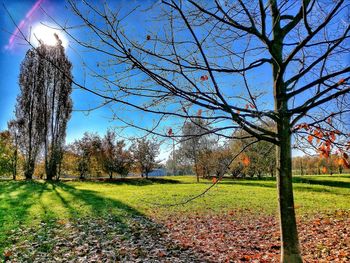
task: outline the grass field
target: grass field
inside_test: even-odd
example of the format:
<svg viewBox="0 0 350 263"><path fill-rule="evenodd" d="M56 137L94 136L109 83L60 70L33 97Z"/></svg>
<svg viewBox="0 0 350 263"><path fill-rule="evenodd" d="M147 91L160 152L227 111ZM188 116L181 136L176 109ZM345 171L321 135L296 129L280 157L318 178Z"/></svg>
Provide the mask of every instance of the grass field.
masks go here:
<svg viewBox="0 0 350 263"><path fill-rule="evenodd" d="M42 181L0 181L0 256L8 245L7 236L14 232L21 226L38 226L43 222L49 223L59 220L66 220L79 218L112 216L121 221L136 215L154 218L160 218L178 214L194 213L203 214L212 213L217 214L224 213L232 210L267 215L275 215L277 208L277 197L274 179L256 180L234 180L226 179L216 186L204 196L186 205L168 207L167 205L183 201L205 190L212 182L203 180L199 183L195 183L195 177L168 177L161 179L144 180L140 179L125 179L121 181L109 182L76 181L49 183ZM331 213L337 210L350 210L350 175L334 175L332 176L314 176L294 177L294 184L297 216L305 216L320 213ZM31 237L24 236L20 238L26 239Z"/></svg>

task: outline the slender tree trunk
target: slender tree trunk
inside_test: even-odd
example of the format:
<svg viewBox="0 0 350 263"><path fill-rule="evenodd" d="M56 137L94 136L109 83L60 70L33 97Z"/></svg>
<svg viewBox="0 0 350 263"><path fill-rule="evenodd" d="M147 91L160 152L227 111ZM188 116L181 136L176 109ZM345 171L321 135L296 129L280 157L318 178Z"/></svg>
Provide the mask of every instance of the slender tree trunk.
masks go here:
<svg viewBox="0 0 350 263"><path fill-rule="evenodd" d="M16 144L14 153L14 157L13 168L12 166L13 170L12 169L13 176L13 180L16 180L17 173L17 169L18 155L18 151L17 142Z"/></svg>
<svg viewBox="0 0 350 263"><path fill-rule="evenodd" d="M196 153L195 155L194 162L195 168L196 180L198 184L199 182L199 178L198 167Z"/></svg>
<svg viewBox="0 0 350 263"><path fill-rule="evenodd" d="M284 118L278 126L280 138L280 143L277 147L277 182L280 220L281 242L282 242L281 249L281 262L286 263L297 263L302 262L302 258L300 252L294 204L292 181L292 165L291 142L291 135L289 127L289 118Z"/></svg>

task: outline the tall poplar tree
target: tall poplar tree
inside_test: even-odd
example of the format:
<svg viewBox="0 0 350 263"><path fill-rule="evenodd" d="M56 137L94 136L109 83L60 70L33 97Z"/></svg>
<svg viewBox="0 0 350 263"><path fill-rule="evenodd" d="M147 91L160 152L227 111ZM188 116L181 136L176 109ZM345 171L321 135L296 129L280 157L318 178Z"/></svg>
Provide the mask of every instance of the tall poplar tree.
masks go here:
<svg viewBox="0 0 350 263"><path fill-rule="evenodd" d="M18 126L19 144L20 149L24 157L24 175L26 179L32 179L36 162L42 143L44 135L43 130L44 125L42 115L42 109L40 106L43 95L41 86L42 82L38 73L43 70L41 65L34 49L28 50L22 63L21 63L19 79L20 93L17 99L16 109L15 112Z"/></svg>
<svg viewBox="0 0 350 263"><path fill-rule="evenodd" d="M66 133L66 127L72 111L72 101L70 97L72 90L72 80L71 70L72 66L65 54L64 48L61 41L56 34L57 44L54 46L49 46L41 42L39 46L28 51L24 60L21 65L19 81L21 92L17 99L16 111L19 133L19 143L25 159L24 171L26 179L31 179L34 171L36 159L41 150L43 150L45 159L45 168L48 181L52 179L59 173L60 164L62 157L62 149Z"/></svg>
<svg viewBox="0 0 350 263"><path fill-rule="evenodd" d="M72 110L72 102L70 95L72 91L71 72L72 65L66 56L64 48L60 39L55 35L57 42L57 46L52 46L40 45L38 48L38 53L43 64L44 70L42 71L44 83L44 90L45 94L42 105L43 106L45 127L44 147L45 161L45 167L47 179L51 180L60 173L60 164L62 159L63 147L65 139L67 123L70 118Z"/></svg>

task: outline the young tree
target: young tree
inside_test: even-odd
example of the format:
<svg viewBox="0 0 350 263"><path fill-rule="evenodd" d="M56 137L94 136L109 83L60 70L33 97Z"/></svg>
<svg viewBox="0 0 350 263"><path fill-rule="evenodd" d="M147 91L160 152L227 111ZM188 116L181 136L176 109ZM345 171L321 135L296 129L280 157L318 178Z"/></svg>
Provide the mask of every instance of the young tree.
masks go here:
<svg viewBox="0 0 350 263"><path fill-rule="evenodd" d="M218 178L220 178L224 176L228 171L231 164L234 158L234 154L231 150L227 145L223 145L214 148L211 153L207 154L204 154L203 158L201 155L201 159L200 164L205 163L209 163L210 169L210 173Z"/></svg>
<svg viewBox="0 0 350 263"><path fill-rule="evenodd" d="M185 122L182 128L182 139L180 142L180 148L179 150L183 156L189 160L193 165L197 180L199 182L200 173L205 177L205 175L208 175L208 162L202 162L201 169L199 169L200 155L208 155L211 150L213 141L210 137L210 133L211 135L209 124L205 121L201 119L197 119Z"/></svg>
<svg viewBox="0 0 350 263"><path fill-rule="evenodd" d="M209 2L164 0L155 9L162 30L157 31L156 23L144 23L144 27L152 26L153 32L149 31L143 36L131 34L128 25L128 19L133 19L132 13L126 16L117 8L97 7L86 1L81 5L69 0L70 6L86 26L87 30L99 40L90 43L71 35L83 46L102 55L103 60L110 61L100 74L93 73L109 87L103 92L75 83L83 89L90 91L108 101L114 101L123 105L123 110L128 107L150 113L158 119L153 127L146 127L142 124L124 120L132 126L141 126L154 134L165 135L161 123L166 119L209 119L216 123L211 132L227 137L236 128L241 128L258 140L273 143L276 148L276 170L281 230L281 261L286 262L302 262L297 232L293 195L291 158L292 136L306 137L312 127L334 130L334 123L327 122L329 117L346 118L350 104L345 97L349 92L349 66L345 55L349 49L348 0L324 1L308 0L297 2L269 0L249 1L222 1L214 0ZM344 145L347 126L343 126L337 135L336 144L331 133L321 139L317 147L322 154L328 155L332 147ZM273 132L258 125L262 118L267 118L275 124ZM200 107L207 112L199 117L194 113ZM339 98L345 99L340 103L336 103ZM308 126L297 126L307 122ZM96 17L105 22L97 22ZM117 71L112 65L117 65Z"/></svg>
<svg viewBox="0 0 350 263"><path fill-rule="evenodd" d="M172 175L175 167L176 174L179 175L188 175L193 174L193 166L190 161L186 158L184 156L182 153L180 147L179 149L175 149L175 152L172 151L169 156L166 163L166 168L168 172L169 175L169 171Z"/></svg>
<svg viewBox="0 0 350 263"><path fill-rule="evenodd" d="M76 169L80 175L80 179L85 179L92 172L93 168L93 163L98 164L98 161L101 155L101 150L102 146L101 139L97 134L84 133L84 137L79 140L76 140L73 144L73 151L75 155L76 155L78 159Z"/></svg>
<svg viewBox="0 0 350 263"><path fill-rule="evenodd" d="M142 139L138 139L131 145L130 150L132 154L133 160L135 161L137 169L141 172L141 177L145 177L144 176L148 179L148 174L156 167L158 163L156 159L159 153L159 144L153 141L148 140L145 138L140 138Z"/></svg>
<svg viewBox="0 0 350 263"><path fill-rule="evenodd" d="M123 140L119 141L116 141L116 136L115 131L108 130L106 134L102 140L101 163L104 171L109 174L111 180L114 172L122 176L126 176L129 172L132 164L132 160L131 155L125 148L125 143Z"/></svg>

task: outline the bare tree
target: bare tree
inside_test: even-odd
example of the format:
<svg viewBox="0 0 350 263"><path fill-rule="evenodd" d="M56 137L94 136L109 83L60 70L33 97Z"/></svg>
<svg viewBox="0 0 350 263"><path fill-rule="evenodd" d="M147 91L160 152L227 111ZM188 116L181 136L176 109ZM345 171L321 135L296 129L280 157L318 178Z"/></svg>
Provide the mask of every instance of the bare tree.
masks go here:
<svg viewBox="0 0 350 263"><path fill-rule="evenodd" d="M101 71L92 69L94 75L109 87L104 90L90 88L75 82L76 86L102 97L107 104L112 101L120 103L122 111L130 108L149 113L156 119L154 127L146 127L140 123L120 119L127 124L164 136L164 119L204 119L213 121L211 132L228 138L234 128L241 128L254 138L272 143L276 146L276 169L282 245L281 258L282 262L301 262L293 198L291 154L293 134L296 141L308 134L320 139L316 147L326 156L334 148L344 146L347 126L341 124L349 112L349 74L350 68L344 56L349 50L349 1L318 1L314 0L292 1L261 0L257 1L221 1L215 0L210 2L165 0L147 12L158 15L155 22L144 24L155 31L145 31L141 38L131 33L127 25L128 19L134 19L138 12L122 12L118 9L107 5L95 6L86 1L79 5L70 0L69 3L74 13L84 22L89 33L94 35L92 42L85 42L71 34L67 28L63 28L77 43L101 55ZM265 129L257 124L264 119L269 119L273 124L273 130ZM313 133L322 126L322 137ZM199 116L195 113L200 107L205 114ZM338 136L334 140L334 131ZM333 122L326 121L331 117Z"/></svg>

